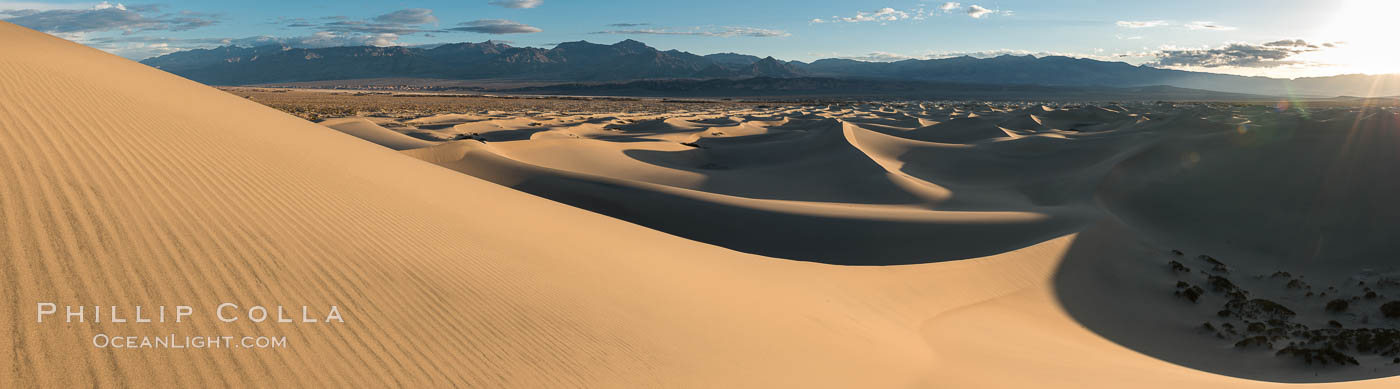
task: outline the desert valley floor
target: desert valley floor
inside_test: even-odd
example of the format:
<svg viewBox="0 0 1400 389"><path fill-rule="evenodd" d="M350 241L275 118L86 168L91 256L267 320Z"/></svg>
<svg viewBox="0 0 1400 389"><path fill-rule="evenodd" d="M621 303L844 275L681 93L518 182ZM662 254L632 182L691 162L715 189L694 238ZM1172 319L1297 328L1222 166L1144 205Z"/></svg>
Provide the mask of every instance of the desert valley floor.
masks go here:
<svg viewBox="0 0 1400 389"><path fill-rule="evenodd" d="M926 102L803 105L730 103L647 110L487 109L391 114L355 111L311 121L93 49L0 22L0 254L5 304L0 306L0 386L937 387L1271 387L1294 383L1383 388L1400 382L1400 241L1396 234L1400 116L1393 107L1358 106L1305 109L1220 104L1038 104ZM295 344L283 350L118 350L93 348L92 333L131 330L124 322L35 324L34 303L55 300L121 305L210 305L232 300L342 307L346 323L307 325L240 322L145 325L138 331L187 335L219 331L286 335Z"/></svg>

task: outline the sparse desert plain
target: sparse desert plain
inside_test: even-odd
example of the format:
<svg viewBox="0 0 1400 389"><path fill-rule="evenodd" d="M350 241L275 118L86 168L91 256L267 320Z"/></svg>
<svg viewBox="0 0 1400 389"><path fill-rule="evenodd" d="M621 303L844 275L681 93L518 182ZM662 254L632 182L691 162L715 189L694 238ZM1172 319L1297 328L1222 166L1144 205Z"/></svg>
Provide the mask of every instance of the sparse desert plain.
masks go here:
<svg viewBox="0 0 1400 389"><path fill-rule="evenodd" d="M1400 112L1366 102L1317 107L1206 103L1057 104L962 102L773 103L427 97L398 105L350 103L327 92L314 104L269 100L292 92L214 88L51 36L0 21L0 277L6 304L0 305L0 386L591 387L1136 387L1277 387L1297 383L1384 389L1400 384L1400 236L1396 236ZM285 349L94 347L95 334L184 337L231 334L286 337ZM188 321L138 322L135 307L194 307Z"/></svg>

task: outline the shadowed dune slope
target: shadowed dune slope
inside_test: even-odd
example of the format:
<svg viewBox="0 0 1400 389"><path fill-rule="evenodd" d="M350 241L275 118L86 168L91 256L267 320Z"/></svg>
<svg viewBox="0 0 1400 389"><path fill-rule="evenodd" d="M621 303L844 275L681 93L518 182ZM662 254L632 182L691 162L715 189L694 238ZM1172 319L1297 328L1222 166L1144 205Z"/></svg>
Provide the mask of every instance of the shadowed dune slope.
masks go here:
<svg viewBox="0 0 1400 389"><path fill-rule="evenodd" d="M649 183L541 167L506 158L493 151L494 147L473 141L461 141L411 151L407 154L462 172L529 193L688 238L755 254L846 265L889 265L972 258L1018 249L1074 231L1084 221L1097 215L1087 210L1055 209L1043 213L1007 211L953 212L895 206L807 202L743 198Z"/></svg>
<svg viewBox="0 0 1400 389"><path fill-rule="evenodd" d="M1400 234L1394 223L1400 219L1400 180L1395 179L1400 168L1400 113L1380 111L1336 117L1286 117L1204 136L1166 142L1125 161L1105 180L1100 197L1112 212L1158 232L1214 250L1247 250L1271 256L1279 265L1368 267L1382 258L1400 257ZM1216 237L1210 241L1199 241L1201 236Z"/></svg>
<svg viewBox="0 0 1400 389"><path fill-rule="evenodd" d="M576 136L507 141L466 141L407 151L409 155L506 186L687 238L759 255L843 265L896 265L967 259L1009 251L1074 232L1100 215L1090 199L1094 185L1105 171L1128 154L1114 149L1145 137L1119 136L1073 140L1038 137L1009 138L989 123L981 123L1005 141L967 145L928 142L904 137L921 133L908 127L847 122L845 117L868 118L872 113L795 114L796 118L738 123L731 115L679 112L599 129L582 124L551 124L545 133L568 133Z"/></svg>
<svg viewBox="0 0 1400 389"><path fill-rule="evenodd" d="M1093 330L1128 347L1182 365L1227 375L1283 382L1320 382L1388 377L1400 374L1400 348L1393 347L1400 319L1380 308L1400 297L1400 234L1394 222L1400 218L1400 186L1394 178L1400 159L1400 115L1386 110L1361 108L1347 111L1320 111L1316 114L1253 114L1236 110L1212 112L1216 118L1238 113L1249 115L1241 126L1164 141L1123 161L1107 175L1096 195L1114 217L1080 233L1057 275L1059 294L1070 313ZM1262 336L1281 352L1292 346L1310 350L1331 350L1355 359L1358 365L1329 369L1288 358L1271 358L1276 351L1236 343L1240 338ZM1148 304L1182 285L1203 285L1200 301ZM1267 300L1286 311L1284 319L1262 317L1254 303ZM1236 332L1226 326L1248 321L1250 327ZM1171 260L1193 271L1171 268ZM1200 352L1226 346L1226 352ZM1238 289L1244 298L1229 295Z"/></svg>

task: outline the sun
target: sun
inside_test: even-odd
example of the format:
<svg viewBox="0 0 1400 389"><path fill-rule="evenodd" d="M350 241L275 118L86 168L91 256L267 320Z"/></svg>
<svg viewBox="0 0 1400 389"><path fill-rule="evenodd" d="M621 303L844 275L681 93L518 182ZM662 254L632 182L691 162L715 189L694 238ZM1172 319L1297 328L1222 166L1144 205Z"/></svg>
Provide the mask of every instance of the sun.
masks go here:
<svg viewBox="0 0 1400 389"><path fill-rule="evenodd" d="M1400 1L1382 0L1352 0L1338 4L1336 12L1324 17L1329 19L1319 33L1317 44L1330 43L1338 47L1306 54L1298 58L1336 66L1343 73L1365 73L1369 74L1400 73L1400 50L1395 50L1394 38L1400 35Z"/></svg>

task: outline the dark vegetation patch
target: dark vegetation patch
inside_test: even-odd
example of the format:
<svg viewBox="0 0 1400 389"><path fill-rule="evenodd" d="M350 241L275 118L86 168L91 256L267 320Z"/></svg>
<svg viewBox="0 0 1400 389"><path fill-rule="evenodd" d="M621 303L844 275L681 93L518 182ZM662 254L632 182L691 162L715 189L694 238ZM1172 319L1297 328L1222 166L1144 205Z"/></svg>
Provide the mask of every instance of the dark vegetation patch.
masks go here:
<svg viewBox="0 0 1400 389"><path fill-rule="evenodd" d="M1214 317L1203 322L1195 331L1227 341L1238 350L1271 351L1277 357L1295 359L1307 365L1326 366L1357 366L1362 364L1358 356L1383 356L1393 364L1400 364L1400 327L1400 299L1382 303L1369 301L1385 301L1381 289L1400 289L1400 277L1354 278L1341 286L1355 294L1349 295L1336 285L1317 290L1300 275L1281 270L1254 276L1256 280L1281 280L1266 283L1278 289L1266 291L1267 296L1291 296L1280 300L1252 297L1250 292L1231 279L1231 267L1218 258L1200 254L1196 258L1206 270L1193 273L1188 265L1174 259L1166 263L1176 279L1174 296L1194 304L1219 304ZM1331 317L1314 328L1300 321L1298 309ZM1171 257L1183 257L1181 250L1171 250Z"/></svg>

